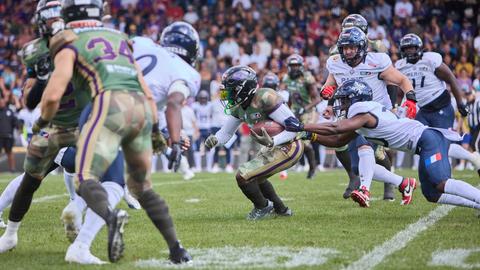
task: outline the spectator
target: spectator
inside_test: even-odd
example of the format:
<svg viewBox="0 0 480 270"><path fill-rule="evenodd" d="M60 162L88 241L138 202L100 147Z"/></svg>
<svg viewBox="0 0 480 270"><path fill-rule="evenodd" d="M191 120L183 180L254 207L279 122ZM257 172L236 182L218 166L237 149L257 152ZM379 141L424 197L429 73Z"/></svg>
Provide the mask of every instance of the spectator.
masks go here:
<svg viewBox="0 0 480 270"><path fill-rule="evenodd" d="M475 80L474 80L472 85L474 93L478 96L480 97L480 72L478 72L477 71L476 76Z"/></svg>
<svg viewBox="0 0 480 270"><path fill-rule="evenodd" d="M239 56L239 46L233 37L233 36L228 35L220 45L219 48L219 56L223 58L224 57L228 56L232 58L235 58Z"/></svg>
<svg viewBox="0 0 480 270"><path fill-rule="evenodd" d="M459 34L460 29L456 26L451 18L449 18L444 26L441 31L443 40L448 41L454 42L458 40Z"/></svg>
<svg viewBox="0 0 480 270"><path fill-rule="evenodd" d="M408 0L397 0L395 4L394 11L395 16L404 19L408 17L411 17L413 12L413 7L412 3Z"/></svg>
<svg viewBox="0 0 480 270"><path fill-rule="evenodd" d="M472 81L470 77L469 77L466 69L464 67L462 70L461 68L459 75L457 79L457 82L460 88L465 92L471 91L470 90L472 86Z"/></svg>
<svg viewBox="0 0 480 270"><path fill-rule="evenodd" d="M459 76L462 70L465 70L468 77L472 77L474 69L473 64L468 62L467 60L467 56L466 55L462 55L464 56L461 56L460 61L456 66L455 69L456 75Z"/></svg>
<svg viewBox="0 0 480 270"><path fill-rule="evenodd" d="M9 172L13 173L15 169L15 160L13 155L12 150L14 143L14 130L17 125L17 119L14 112L10 109L8 105L11 93L8 91L4 91L0 96L0 156L2 152L2 148L6 154L8 162Z"/></svg>
<svg viewBox="0 0 480 270"><path fill-rule="evenodd" d="M251 65L252 63L256 64L258 69L261 70L263 70L266 66L268 58L265 55L261 54L261 50L259 45L255 43L254 48L254 52L251 56L250 54L250 61Z"/></svg>
<svg viewBox="0 0 480 270"><path fill-rule="evenodd" d="M260 54L261 54L267 57L267 58L271 56L272 49L272 45L265 39L265 35L263 33L259 33L257 36L257 40L256 44L258 45L260 50Z"/></svg>
<svg viewBox="0 0 480 270"><path fill-rule="evenodd" d="M386 37L386 33L384 27L378 24L378 23L376 20L372 20L369 28L368 29L368 38L372 40L375 40L380 39L380 34L382 37Z"/></svg>
<svg viewBox="0 0 480 270"><path fill-rule="evenodd" d="M385 2L385 0L378 0L377 4L375 7L376 18L380 23L385 24L390 24L392 19L392 6Z"/></svg>
<svg viewBox="0 0 480 270"><path fill-rule="evenodd" d="M187 11L183 17L183 20L193 25L199 20L199 17L197 13L192 5L188 5L187 10Z"/></svg>

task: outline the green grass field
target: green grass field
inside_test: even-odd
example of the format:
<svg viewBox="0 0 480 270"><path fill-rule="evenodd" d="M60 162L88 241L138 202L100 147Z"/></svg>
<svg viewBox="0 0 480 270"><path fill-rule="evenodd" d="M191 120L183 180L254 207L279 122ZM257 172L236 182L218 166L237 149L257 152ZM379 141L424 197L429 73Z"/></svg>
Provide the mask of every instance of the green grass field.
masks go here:
<svg viewBox="0 0 480 270"><path fill-rule="evenodd" d="M252 207L237 187L233 175L221 174L199 174L192 181L183 181L179 175L155 174L153 178L156 191L166 198L180 238L183 244L194 256L194 264L185 268L218 269L245 269L249 268L268 269L291 268L300 269L425 269L480 268L480 223L475 210L462 208L438 208L424 199L419 188L415 193L413 204L408 206L399 206L399 192L395 202L387 202L378 199L382 196L383 185L374 182L373 187L371 209L362 209L350 200L344 200L341 196L346 185L346 177L343 171L333 171L318 174L313 181L306 180L303 173L291 173L286 181L280 181L277 176L271 179L278 192L294 212L294 216L289 218L274 218L257 222L248 222L245 217ZM64 235L60 214L68 199L61 176L49 176L36 194L36 201L25 218L19 233L19 244L15 250L0 255L0 269L53 269L92 268L115 269L178 268L167 264L167 247L160 235L142 211L128 210L131 219L125 229L126 252L124 258L117 264L99 267L70 265L63 260L69 243ZM106 232L103 228L92 246L92 253L107 261L106 242ZM454 174L457 179L464 179L476 186L479 182L474 172L466 171ZM0 179L0 190L4 188L13 175L1 174ZM405 176L416 176L416 172L406 170L398 172ZM429 218L425 218L431 211L436 211ZM123 201L119 207L126 209L126 205ZM2 216L8 217L8 209Z"/></svg>

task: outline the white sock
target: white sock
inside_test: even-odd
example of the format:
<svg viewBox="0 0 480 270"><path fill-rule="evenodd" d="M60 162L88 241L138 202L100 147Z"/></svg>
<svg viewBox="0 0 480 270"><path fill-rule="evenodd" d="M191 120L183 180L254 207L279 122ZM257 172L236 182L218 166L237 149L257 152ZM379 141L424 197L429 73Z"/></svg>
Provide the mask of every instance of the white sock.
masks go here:
<svg viewBox="0 0 480 270"><path fill-rule="evenodd" d="M168 169L168 160L166 156L165 155L161 155L160 157L162 164L162 169L165 173Z"/></svg>
<svg viewBox="0 0 480 270"><path fill-rule="evenodd" d="M405 155L405 152L401 151L397 151L396 154L396 159L395 166L396 168L400 168L402 167Z"/></svg>
<svg viewBox="0 0 480 270"><path fill-rule="evenodd" d="M475 202L480 204L480 190L465 182L464 181L452 179L448 179L446 182L444 189L445 193L456 195Z"/></svg>
<svg viewBox="0 0 480 270"><path fill-rule="evenodd" d="M190 170L187 158L186 157L182 155L179 168L179 172L183 174L187 173Z"/></svg>
<svg viewBox="0 0 480 270"><path fill-rule="evenodd" d="M79 242L85 244L90 248L91 245L96 235L100 230L105 223L103 219L95 213L89 208L86 212L84 224L83 224L75 242ZM108 199L110 208L114 209L120 201L123 196L124 192L123 188L115 182L107 182L101 183L108 195Z"/></svg>
<svg viewBox="0 0 480 270"><path fill-rule="evenodd" d="M201 152L198 151L194 153L195 167L196 165L197 170L201 171L202 167L202 159Z"/></svg>
<svg viewBox="0 0 480 270"><path fill-rule="evenodd" d="M83 213L87 207L86 203L82 197L78 196L76 196L73 200L73 201L77 208L78 209Z"/></svg>
<svg viewBox="0 0 480 270"><path fill-rule="evenodd" d="M453 158L463 160L467 160L471 161L473 158L473 154L461 146L461 145L451 143L448 153L448 156Z"/></svg>
<svg viewBox="0 0 480 270"><path fill-rule="evenodd" d="M21 183L25 173L24 173L11 180L5 189L0 196L0 212L3 212L4 209L11 205L12 202L16 192L18 188Z"/></svg>
<svg viewBox="0 0 480 270"><path fill-rule="evenodd" d="M319 165L322 165L322 167L325 163L326 155L326 147L322 145L320 145L319 148Z"/></svg>
<svg viewBox="0 0 480 270"><path fill-rule="evenodd" d="M370 147L364 147L359 149L358 148L359 164L360 187L369 190L374 173L375 158L373 149Z"/></svg>
<svg viewBox="0 0 480 270"><path fill-rule="evenodd" d="M158 155L157 154L153 154L152 159L151 172L153 173L157 171L157 170Z"/></svg>
<svg viewBox="0 0 480 270"><path fill-rule="evenodd" d="M450 194L444 193L440 196L440 197L437 203L444 204L448 204L453 205L460 206L477 209L480 209L480 204L477 203L471 200L466 199L462 197Z"/></svg>
<svg viewBox="0 0 480 270"><path fill-rule="evenodd" d="M400 186L401 182L403 181L403 177L395 174L388 170L382 166L375 164L373 179L386 183L392 184L397 187Z"/></svg>
<svg viewBox="0 0 480 270"><path fill-rule="evenodd" d="M211 149L210 151L206 152L206 160L207 170L211 170L212 169L214 156L215 149Z"/></svg>
<svg viewBox="0 0 480 270"><path fill-rule="evenodd" d="M77 195L76 193L74 179L75 173L71 173L67 172L64 168L64 179L65 185L70 197L70 200L74 200Z"/></svg>
<svg viewBox="0 0 480 270"><path fill-rule="evenodd" d="M4 235L11 236L16 235L20 226L21 222L14 222L10 220L9 219L6 230L4 234Z"/></svg>

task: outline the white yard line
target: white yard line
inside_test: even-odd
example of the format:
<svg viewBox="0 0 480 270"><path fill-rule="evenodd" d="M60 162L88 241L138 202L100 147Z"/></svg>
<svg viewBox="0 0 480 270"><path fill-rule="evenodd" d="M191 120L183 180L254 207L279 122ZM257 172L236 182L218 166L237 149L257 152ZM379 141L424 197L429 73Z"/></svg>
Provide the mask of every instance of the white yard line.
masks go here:
<svg viewBox="0 0 480 270"><path fill-rule="evenodd" d="M68 196L68 194L59 194L55 195L50 195L37 198L32 201L34 203L41 203L54 200L60 198Z"/></svg>
<svg viewBox="0 0 480 270"><path fill-rule="evenodd" d="M421 218L415 223L409 225L403 230L399 232L392 238L388 240L381 245L376 247L371 251L363 256L358 260L352 263L344 269L347 270L368 269L372 269L382 262L386 257L405 247L409 242L416 238L419 234L435 224L439 220L449 214L450 211L455 208L455 206L449 205L441 205L434 209L426 216Z"/></svg>
<svg viewBox="0 0 480 270"><path fill-rule="evenodd" d="M191 184L208 182L221 181L227 181L221 178L217 179L208 178L206 179L195 179L194 177L194 179L186 181L184 180L173 181L165 182L158 182L158 180L153 180L153 186L173 185L182 184ZM233 182L233 177L232 180Z"/></svg>

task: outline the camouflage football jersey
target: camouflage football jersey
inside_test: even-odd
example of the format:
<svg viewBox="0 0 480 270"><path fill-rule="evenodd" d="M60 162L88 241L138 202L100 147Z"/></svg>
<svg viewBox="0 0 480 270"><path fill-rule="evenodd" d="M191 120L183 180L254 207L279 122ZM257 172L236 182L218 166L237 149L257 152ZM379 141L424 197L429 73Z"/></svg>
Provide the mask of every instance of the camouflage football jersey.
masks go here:
<svg viewBox="0 0 480 270"><path fill-rule="evenodd" d="M295 112L302 108L311 103L311 99L310 94L308 88L309 85L315 84L315 78L309 71L303 72L303 76L298 78L294 80L290 78L288 74L285 75L282 80L282 83L285 84L286 88L289 93L289 99L291 103L291 109ZM314 109L315 107L311 108Z"/></svg>
<svg viewBox="0 0 480 270"><path fill-rule="evenodd" d="M256 157L247 162L240 165L239 172L243 179L247 181L266 179L281 171L285 170L296 164L303 154L304 146L303 142L299 140L294 141L270 148L266 147L261 148ZM240 106L236 106L230 110L231 115L240 119L251 127L255 124L262 121L270 120L269 115L283 103L283 99L274 89L265 88L258 89L249 106L245 110Z"/></svg>
<svg viewBox="0 0 480 270"><path fill-rule="evenodd" d="M82 181L87 179L98 180L106 171L117 155L119 147L123 149L129 165L136 164L142 164L152 156L151 132L152 128L152 112L139 81L137 70L127 36L115 30L102 27L84 27L64 30L55 36L50 48L52 55L62 49L69 49L75 52L76 58L72 80L74 87L89 95L93 98L92 111L90 117L81 130L77 145L78 150L75 163L78 179ZM144 166L140 168L136 168L135 173L130 175L134 181L142 182L149 178L150 170L144 170Z"/></svg>
<svg viewBox="0 0 480 270"><path fill-rule="evenodd" d="M381 40L372 40L368 39L368 51L373 52L379 52L388 53L388 49L383 43ZM336 44L330 48L329 53L330 56L337 54L339 54L338 48Z"/></svg>
<svg viewBox="0 0 480 270"><path fill-rule="evenodd" d="M47 38L38 38L24 45L20 52L20 54L22 61L26 67L28 77L31 78L43 77L48 78L50 74L39 74L39 67L42 66L51 73L54 67L49 53L48 42ZM62 127L76 127L78 124L78 119L83 108L90 100L89 96L87 94L83 94L79 91L75 91L70 83L60 102L60 106L58 112L52 120L52 124Z"/></svg>

